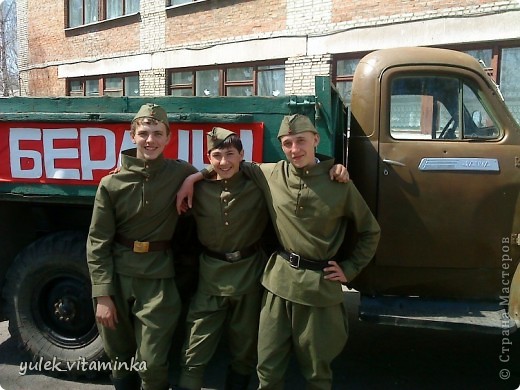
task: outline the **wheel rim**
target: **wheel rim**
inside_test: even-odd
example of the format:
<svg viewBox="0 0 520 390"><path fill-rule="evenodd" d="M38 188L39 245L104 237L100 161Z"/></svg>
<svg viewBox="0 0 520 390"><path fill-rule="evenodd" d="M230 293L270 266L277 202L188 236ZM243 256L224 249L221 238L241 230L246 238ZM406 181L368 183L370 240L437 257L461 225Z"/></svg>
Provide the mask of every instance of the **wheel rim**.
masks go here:
<svg viewBox="0 0 520 390"><path fill-rule="evenodd" d="M54 275L46 278L34 292L34 298L31 310L37 326L45 337L55 344L67 348L73 348L86 345L93 341L97 336L92 301L90 294L89 282L81 275L68 274Z"/></svg>

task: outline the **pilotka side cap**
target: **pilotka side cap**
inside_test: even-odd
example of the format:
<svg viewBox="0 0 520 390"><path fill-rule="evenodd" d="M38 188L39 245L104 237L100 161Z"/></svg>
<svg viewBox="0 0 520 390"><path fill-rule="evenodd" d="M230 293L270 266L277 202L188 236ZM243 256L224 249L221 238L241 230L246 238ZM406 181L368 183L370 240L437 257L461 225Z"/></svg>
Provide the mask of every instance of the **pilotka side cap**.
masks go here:
<svg viewBox="0 0 520 390"><path fill-rule="evenodd" d="M236 133L221 127L214 127L211 131L207 133L207 150L208 152L219 147L219 145L232 135L236 135Z"/></svg>
<svg viewBox="0 0 520 390"><path fill-rule="evenodd" d="M133 119L132 122L140 118L152 118L165 124L169 128L168 116L165 110L159 105L152 103L147 103L141 106L141 107Z"/></svg>
<svg viewBox="0 0 520 390"><path fill-rule="evenodd" d="M293 114L295 115L284 116L281 123L277 138L279 139L283 136L287 135L291 135L306 132L311 132L317 134L319 134L309 118L307 116L300 114Z"/></svg>

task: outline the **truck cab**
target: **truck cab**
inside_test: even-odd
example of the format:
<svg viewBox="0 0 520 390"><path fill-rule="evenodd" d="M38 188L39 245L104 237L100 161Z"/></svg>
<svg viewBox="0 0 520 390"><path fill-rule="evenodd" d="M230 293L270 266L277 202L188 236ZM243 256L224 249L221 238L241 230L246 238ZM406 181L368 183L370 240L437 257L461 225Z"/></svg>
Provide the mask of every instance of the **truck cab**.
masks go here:
<svg viewBox="0 0 520 390"><path fill-rule="evenodd" d="M348 166L351 177L376 215L383 231L375 259L352 284L361 292L361 317L383 323L444 328L472 328L484 331L500 332L503 328L514 329L518 320L518 306L511 319L506 318L514 272L518 263L518 234L520 230L520 133L518 125L506 107L498 89L476 60L465 54L448 50L425 48L404 48L378 51L366 56L357 67L352 87L351 124L348 146Z"/></svg>

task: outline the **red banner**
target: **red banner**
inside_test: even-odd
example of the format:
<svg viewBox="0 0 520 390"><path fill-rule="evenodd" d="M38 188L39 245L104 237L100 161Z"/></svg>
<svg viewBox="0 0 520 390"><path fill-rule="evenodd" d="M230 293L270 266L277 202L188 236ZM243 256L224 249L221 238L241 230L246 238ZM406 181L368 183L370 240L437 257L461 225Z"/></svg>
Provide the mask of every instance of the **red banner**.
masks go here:
<svg viewBox="0 0 520 390"><path fill-rule="evenodd" d="M97 184L102 177L119 164L120 152L134 147L130 135L130 125L126 123L104 124L90 123L0 122L0 160L0 181L65 184ZM216 126L224 127L239 134L243 143L246 161L261 162L263 153L263 122L242 124L196 123L170 123L172 138L164 153L167 158L181 159L190 162L199 170L207 164L206 133Z"/></svg>

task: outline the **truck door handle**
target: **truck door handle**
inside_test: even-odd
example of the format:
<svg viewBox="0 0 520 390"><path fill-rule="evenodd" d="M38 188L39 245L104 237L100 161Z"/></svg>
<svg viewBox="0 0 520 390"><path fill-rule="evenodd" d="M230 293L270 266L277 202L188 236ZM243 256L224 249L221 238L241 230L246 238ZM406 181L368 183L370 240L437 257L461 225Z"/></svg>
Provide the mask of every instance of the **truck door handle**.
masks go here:
<svg viewBox="0 0 520 390"><path fill-rule="evenodd" d="M383 162L387 164L392 165L403 167L407 166L403 163L398 161L387 159L383 159Z"/></svg>

